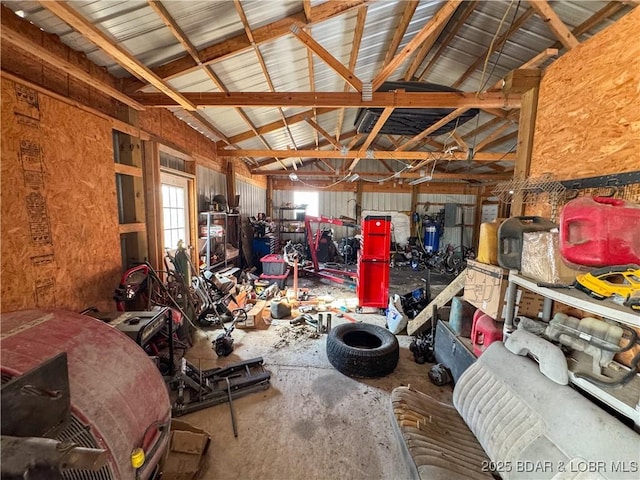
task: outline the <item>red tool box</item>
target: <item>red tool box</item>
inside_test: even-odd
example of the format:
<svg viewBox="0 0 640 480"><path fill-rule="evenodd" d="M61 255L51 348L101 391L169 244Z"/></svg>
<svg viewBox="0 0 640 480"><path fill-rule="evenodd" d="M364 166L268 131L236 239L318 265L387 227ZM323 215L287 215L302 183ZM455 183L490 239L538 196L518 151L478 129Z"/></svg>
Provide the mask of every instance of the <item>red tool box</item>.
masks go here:
<svg viewBox="0 0 640 480"><path fill-rule="evenodd" d="M356 289L360 307L367 306L371 307L386 308L388 303L391 233L391 216L367 216L362 221L362 243L358 259L358 273Z"/></svg>

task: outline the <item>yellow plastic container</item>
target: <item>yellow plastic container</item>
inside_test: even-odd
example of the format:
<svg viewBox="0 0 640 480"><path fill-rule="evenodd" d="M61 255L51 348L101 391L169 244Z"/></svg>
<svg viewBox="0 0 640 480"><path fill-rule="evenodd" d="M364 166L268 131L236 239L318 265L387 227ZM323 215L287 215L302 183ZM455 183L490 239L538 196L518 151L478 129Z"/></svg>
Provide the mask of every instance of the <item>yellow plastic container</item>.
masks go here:
<svg viewBox="0 0 640 480"><path fill-rule="evenodd" d="M505 219L500 217L493 222L483 223L480 224L478 251L477 253L476 260L482 263L496 265L498 265L497 255L498 253L498 230L500 226Z"/></svg>

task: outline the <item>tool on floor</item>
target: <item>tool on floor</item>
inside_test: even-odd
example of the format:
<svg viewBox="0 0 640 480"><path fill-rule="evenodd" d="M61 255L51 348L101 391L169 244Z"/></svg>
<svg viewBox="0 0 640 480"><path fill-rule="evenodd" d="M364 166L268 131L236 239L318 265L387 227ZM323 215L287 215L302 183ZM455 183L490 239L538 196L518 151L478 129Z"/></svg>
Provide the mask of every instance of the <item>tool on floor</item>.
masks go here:
<svg viewBox="0 0 640 480"><path fill-rule="evenodd" d="M168 380L168 384L172 390L172 412L175 417L190 413L235 399L250 393L268 389L270 385L271 374L263 369L263 357L259 357L250 360L234 363L221 368L215 368L207 370L200 370L183 358L176 374Z"/></svg>
<svg viewBox="0 0 640 480"><path fill-rule="evenodd" d="M225 327L223 322L222 326L224 333L219 334L217 338L212 342L214 350L218 356L229 356L233 351L233 346L234 340L231 335L235 327L236 323L246 321L247 319L247 312L243 309L238 309L233 311L233 321L229 327Z"/></svg>
<svg viewBox="0 0 640 480"><path fill-rule="evenodd" d="M226 382L227 386L227 393L230 410L233 431L234 433L234 437L238 438L238 434L236 421L231 392L231 386L230 381L228 377L225 377Z"/></svg>

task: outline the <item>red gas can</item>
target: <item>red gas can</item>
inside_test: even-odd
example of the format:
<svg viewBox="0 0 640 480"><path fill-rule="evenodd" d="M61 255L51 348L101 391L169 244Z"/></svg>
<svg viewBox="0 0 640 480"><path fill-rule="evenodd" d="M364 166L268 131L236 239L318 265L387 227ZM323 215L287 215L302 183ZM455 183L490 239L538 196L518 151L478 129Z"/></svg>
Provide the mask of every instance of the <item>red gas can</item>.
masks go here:
<svg viewBox="0 0 640 480"><path fill-rule="evenodd" d="M561 254L566 261L574 264L598 267L636 263L640 263L640 205L619 199L603 197L581 197L567 203L561 212L560 223L560 248Z"/></svg>
<svg viewBox="0 0 640 480"><path fill-rule="evenodd" d="M477 315L478 310L474 316L474 320L471 337L474 354L478 357L484 352L491 343L498 341L502 341L503 337L502 326L493 320L493 318L485 314Z"/></svg>

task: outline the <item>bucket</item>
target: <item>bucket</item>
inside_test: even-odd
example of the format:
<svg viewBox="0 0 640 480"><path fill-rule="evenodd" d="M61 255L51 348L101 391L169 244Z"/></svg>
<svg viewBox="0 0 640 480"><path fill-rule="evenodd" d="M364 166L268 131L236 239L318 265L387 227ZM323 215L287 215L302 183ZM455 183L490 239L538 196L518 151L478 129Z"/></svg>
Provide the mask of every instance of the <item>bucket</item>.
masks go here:
<svg viewBox="0 0 640 480"><path fill-rule="evenodd" d="M478 357L486 350L491 343L498 341L502 341L503 337L502 326L493 320L493 318L483 313L482 315L478 316L473 325L471 336L474 354Z"/></svg>
<svg viewBox="0 0 640 480"><path fill-rule="evenodd" d="M495 221L482 223L481 222L479 234L478 253L476 257L476 260L482 263L494 265L498 265L498 230L500 226L506 219L496 219Z"/></svg>
<svg viewBox="0 0 640 480"><path fill-rule="evenodd" d="M521 266L521 259L523 243L523 234L527 232L548 231L559 226L549 220L542 217L532 216L521 216L510 218L504 221L500 226L498 230L498 253L497 257L498 263L501 267L511 269L520 270Z"/></svg>
<svg viewBox="0 0 640 480"><path fill-rule="evenodd" d="M567 203L561 212L560 221L560 251L563 258L569 263L594 267L640 263L640 205L619 199L603 197L580 197Z"/></svg>

